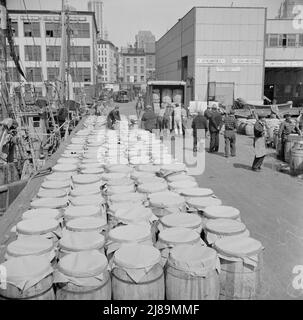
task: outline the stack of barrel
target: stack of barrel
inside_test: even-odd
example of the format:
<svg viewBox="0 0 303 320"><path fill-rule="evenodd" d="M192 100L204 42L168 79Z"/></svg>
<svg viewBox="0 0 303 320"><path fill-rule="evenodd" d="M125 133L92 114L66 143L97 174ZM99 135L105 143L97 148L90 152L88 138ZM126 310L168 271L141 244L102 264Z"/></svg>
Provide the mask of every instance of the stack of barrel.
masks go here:
<svg viewBox="0 0 303 320"><path fill-rule="evenodd" d="M16 226L16 240L8 245L5 265L8 275L7 289L0 289L0 295L5 298L24 299L89 299L93 300L112 299L180 300L229 299L255 299L261 286L262 255L263 248L260 242L250 237L249 232L241 221L239 210L222 204L211 189L199 187L194 177L188 175L186 166L174 160L161 142L151 133L137 129L129 130L126 120L122 120L118 130L107 130L105 118L92 116L86 119L83 129L77 132L53 168L54 172L46 177L35 199L31 200L31 208L23 214L22 219Z"/></svg>

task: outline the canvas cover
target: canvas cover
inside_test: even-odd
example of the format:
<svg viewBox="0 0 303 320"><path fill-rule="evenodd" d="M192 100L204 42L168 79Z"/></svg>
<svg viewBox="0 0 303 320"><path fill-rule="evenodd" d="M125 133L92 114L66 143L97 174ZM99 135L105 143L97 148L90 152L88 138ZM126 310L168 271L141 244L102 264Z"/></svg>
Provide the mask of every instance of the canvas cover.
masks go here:
<svg viewBox="0 0 303 320"><path fill-rule="evenodd" d="M86 184L91 184L96 183L102 180L100 175L92 174L80 174L71 178L74 184L81 184L79 185Z"/></svg>
<svg viewBox="0 0 303 320"><path fill-rule="evenodd" d="M77 171L77 166L73 164L58 164L54 166L53 169L54 172L70 172Z"/></svg>
<svg viewBox="0 0 303 320"><path fill-rule="evenodd" d="M101 232L101 231L106 229L107 222L105 218L99 217L82 217L80 218L72 219L66 223L66 229L70 231L80 232L97 231Z"/></svg>
<svg viewBox="0 0 303 320"><path fill-rule="evenodd" d="M50 219L40 218L38 219L31 219L23 220L18 223L17 224L16 228L17 232L22 234L25 235L39 235L46 234L51 232L55 232L59 227L59 222L54 219Z"/></svg>
<svg viewBox="0 0 303 320"><path fill-rule="evenodd" d="M158 192L167 191L168 191L167 186L167 185L162 182L157 182L159 183L153 182L148 183L141 184L137 187L137 191L141 193L145 193L150 194Z"/></svg>
<svg viewBox="0 0 303 320"><path fill-rule="evenodd" d="M178 208L185 204L185 198L173 192L169 191L166 192L159 192L150 194L148 198L149 198L150 206L153 207L161 208L174 207Z"/></svg>
<svg viewBox="0 0 303 320"><path fill-rule="evenodd" d="M208 197L213 195L213 190L208 188L186 188L186 187L183 189L179 189L179 191L182 196L189 197Z"/></svg>
<svg viewBox="0 0 303 320"><path fill-rule="evenodd" d="M240 217L240 212L238 209L228 206L210 206L205 208L203 213L207 218L212 219L224 218L225 219L236 219Z"/></svg>
<svg viewBox="0 0 303 320"><path fill-rule="evenodd" d="M37 194L37 197L40 198L62 198L67 196L67 194L66 190L62 189L46 189L40 188Z"/></svg>
<svg viewBox="0 0 303 320"><path fill-rule="evenodd" d="M77 207L71 206L66 208L64 212L64 217L67 219L73 219L83 217L90 217L94 216L96 217L101 214L100 211L100 207L96 206L91 206L87 205L89 206L83 206Z"/></svg>
<svg viewBox="0 0 303 320"><path fill-rule="evenodd" d="M68 189L70 186L70 180L60 180L56 181L55 180L51 181L44 181L41 186L42 188L47 189Z"/></svg>
<svg viewBox="0 0 303 320"><path fill-rule="evenodd" d="M220 199L212 197L196 197L192 198L187 198L186 202L191 210L192 207L195 210L203 211L206 208L212 206L219 206L223 203L222 202Z"/></svg>
<svg viewBox="0 0 303 320"><path fill-rule="evenodd" d="M58 209L63 208L67 206L67 198L41 198L39 199L33 200L31 203L31 207L36 209L39 208L49 208Z"/></svg>

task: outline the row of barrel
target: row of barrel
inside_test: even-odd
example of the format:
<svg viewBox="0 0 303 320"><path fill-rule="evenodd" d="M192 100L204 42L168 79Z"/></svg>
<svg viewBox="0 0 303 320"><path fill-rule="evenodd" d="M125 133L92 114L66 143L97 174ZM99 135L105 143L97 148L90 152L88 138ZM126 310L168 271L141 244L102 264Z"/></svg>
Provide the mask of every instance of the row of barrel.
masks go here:
<svg viewBox="0 0 303 320"><path fill-rule="evenodd" d="M108 299L121 300L162 300L255 299L261 288L262 277L263 245L251 237L236 208L224 206L211 189L199 187L194 177L188 175L186 165L175 161L161 142L151 133L137 129L129 130L127 120L123 119L118 130L106 130L106 118L91 116L86 119L83 129L77 132L53 168L54 172L46 177L35 199L31 201L29 210L25 212L12 231L16 233L16 239L7 246L6 262L2 265L7 272L6 289L0 288L0 297L10 299L104 300Z"/></svg>

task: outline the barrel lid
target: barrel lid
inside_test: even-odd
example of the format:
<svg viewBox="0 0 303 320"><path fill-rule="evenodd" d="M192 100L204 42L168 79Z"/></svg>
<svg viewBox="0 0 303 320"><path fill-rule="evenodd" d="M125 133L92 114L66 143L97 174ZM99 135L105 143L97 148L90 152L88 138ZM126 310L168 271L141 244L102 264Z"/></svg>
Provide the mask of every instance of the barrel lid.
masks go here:
<svg viewBox="0 0 303 320"><path fill-rule="evenodd" d="M20 221L17 225L17 232L18 232L25 235L36 235L45 234L54 231L59 227L59 223L57 220L53 219L47 219L41 218L39 219L29 219Z"/></svg>
<svg viewBox="0 0 303 320"><path fill-rule="evenodd" d="M144 200L145 200L145 196L143 194L139 193L132 192L132 193L115 194L111 196L110 197L111 202L115 203L126 202L140 202Z"/></svg>
<svg viewBox="0 0 303 320"><path fill-rule="evenodd" d="M169 184L169 187L173 189L186 189L197 188L198 186L197 182L196 181L186 180L181 180L179 181L170 182Z"/></svg>
<svg viewBox="0 0 303 320"><path fill-rule="evenodd" d="M131 208L139 206L141 207L143 205L139 202L129 202L123 201L125 202L116 202L112 204L110 204L108 211L115 214L119 209L124 209L127 205L127 207ZM114 195L110 196L113 197ZM128 193L124 194L127 195L127 194Z"/></svg>
<svg viewBox="0 0 303 320"><path fill-rule="evenodd" d="M175 174L177 175L173 175L166 177L167 181L170 182L185 181L183 180L187 181L187 180L191 181L195 181L195 178L186 174Z"/></svg>
<svg viewBox="0 0 303 320"><path fill-rule="evenodd" d="M186 201L188 205L195 208L199 210L203 210L208 207L211 206L220 206L222 203L223 202L219 199L211 197L196 197L192 198L188 198Z"/></svg>
<svg viewBox="0 0 303 320"><path fill-rule="evenodd" d="M144 165L139 165L137 168L138 171L153 173L159 172L160 170L160 166L158 165L146 164L142 164Z"/></svg>
<svg viewBox="0 0 303 320"><path fill-rule="evenodd" d="M108 186L128 186L132 185L132 186L134 185L134 181L131 179L127 177L125 177L121 179L117 179L107 180L106 183Z"/></svg>
<svg viewBox="0 0 303 320"><path fill-rule="evenodd" d="M153 266L161 261L161 256L160 251L156 248L152 246L144 245L134 243L132 244L123 245L114 253L114 263L119 266L122 267L133 269L147 268Z"/></svg>
<svg viewBox="0 0 303 320"><path fill-rule="evenodd" d="M202 223L202 219L198 215L194 214L182 213L176 213L174 214L170 214L165 216L160 219L161 223L166 227L170 227L168 228L174 227L195 228L196 228L200 227Z"/></svg>
<svg viewBox="0 0 303 320"><path fill-rule="evenodd" d="M72 181L76 184L87 184L96 183L101 180L101 176L94 174L80 174L73 177L72 176Z"/></svg>
<svg viewBox="0 0 303 320"><path fill-rule="evenodd" d="M142 205L138 205L136 206L132 206L118 209L115 214L116 219L117 218L124 223L130 224L145 221L149 221L153 214L151 209L147 208Z"/></svg>
<svg viewBox="0 0 303 320"><path fill-rule="evenodd" d="M185 189L180 189L179 192L182 195L188 197L207 197L213 195L213 190L212 190L208 188L183 188Z"/></svg>
<svg viewBox="0 0 303 320"><path fill-rule="evenodd" d="M91 232L76 232L66 231L63 235L59 242L60 248L64 250L77 252L78 251L90 250L99 249L103 247L105 242L105 240L104 236L95 231Z"/></svg>
<svg viewBox="0 0 303 320"><path fill-rule="evenodd" d="M50 251L54 246L53 241L40 236L30 236L20 239L18 239L10 243L7 247L7 254L11 257L15 257L29 255L41 255Z"/></svg>
<svg viewBox="0 0 303 320"><path fill-rule="evenodd" d="M70 206L65 209L64 216L68 218L75 218L91 216L98 215L96 214L100 213L100 208L96 206L82 206L78 207Z"/></svg>
<svg viewBox="0 0 303 320"><path fill-rule="evenodd" d="M44 181L41 186L45 189L58 189L69 188L70 186L70 181L68 180L61 180L57 181L53 180L48 180L50 181Z"/></svg>
<svg viewBox="0 0 303 320"><path fill-rule="evenodd" d="M37 196L39 198L58 198L65 197L67 195L66 190L62 189L44 189L42 188L38 191Z"/></svg>
<svg viewBox="0 0 303 320"><path fill-rule="evenodd" d="M96 195L101 194L100 186L96 187L91 187L90 184L88 188L85 188L86 185L79 185L79 188L77 184L77 187L72 190L71 189L70 196L75 197L90 195Z"/></svg>
<svg viewBox="0 0 303 320"><path fill-rule="evenodd" d="M56 209L44 208L41 208L37 209L32 209L27 211L23 213L22 218L23 220L30 219L41 219L39 218L46 219L57 219L61 217L61 215L60 211Z"/></svg>
<svg viewBox="0 0 303 320"><path fill-rule="evenodd" d="M5 268L7 272L7 282L12 283L16 282L18 283L22 280L30 280L37 277L47 273L48 272L53 272L49 261L47 257L43 256L30 256L16 257L8 260L2 264Z"/></svg>
<svg viewBox="0 0 303 320"><path fill-rule="evenodd" d="M71 174L69 173L57 172L55 172L51 174L46 176L45 179L45 181L65 181L70 182L71 178Z"/></svg>
<svg viewBox="0 0 303 320"><path fill-rule="evenodd" d="M118 164L114 165L108 165L105 167L107 171L114 173L123 173L127 174L132 172L133 170L133 168L127 165L121 164Z"/></svg>
<svg viewBox="0 0 303 320"><path fill-rule="evenodd" d="M125 173L113 172L115 173L111 172L113 173L104 173L102 176L103 179L107 181L112 180L117 180L125 178L127 178L127 174Z"/></svg>
<svg viewBox="0 0 303 320"><path fill-rule="evenodd" d="M205 208L203 213L207 218L214 219L222 218L227 219L236 219L240 216L240 212L238 209L228 206L222 206L218 205L220 206L210 206Z"/></svg>
<svg viewBox="0 0 303 320"><path fill-rule="evenodd" d="M105 199L103 198L99 195L88 195L84 196L81 196L69 198L72 205L77 206L96 205L100 205L105 203Z"/></svg>
<svg viewBox="0 0 303 320"><path fill-rule="evenodd" d="M89 174L100 175L103 173L104 173L104 169L100 167L92 167L90 168L83 168L81 169L81 173L87 175Z"/></svg>
<svg viewBox="0 0 303 320"><path fill-rule="evenodd" d="M97 230L105 226L106 226L107 223L105 219L100 217L78 217L80 218L73 219L67 222L66 225L67 230L74 231L92 231Z"/></svg>
<svg viewBox="0 0 303 320"><path fill-rule="evenodd" d="M57 163L60 164L73 164L77 165L80 161L80 159L74 158L61 158L59 159L58 159Z"/></svg>
<svg viewBox="0 0 303 320"><path fill-rule="evenodd" d="M166 243L173 244L184 244L198 241L200 238L199 234L195 231L187 228L181 227L175 227L171 228L165 229L159 233L159 240Z"/></svg>
<svg viewBox="0 0 303 320"><path fill-rule="evenodd" d="M61 208L66 207L67 203L67 199L65 198L38 198L40 199L33 200L31 203L31 207L34 208L50 208L57 209Z"/></svg>
<svg viewBox="0 0 303 320"><path fill-rule="evenodd" d="M130 242L143 241L149 239L151 236L151 230L149 226L141 225L134 225L130 224L125 226L120 226L110 230L108 235L110 240L117 242Z"/></svg>
<svg viewBox="0 0 303 320"><path fill-rule="evenodd" d="M240 242L239 238L233 237L225 237L220 239L215 242L214 247L217 251L217 252L227 256L239 257L240 258L242 257L255 255L259 253L263 248L261 242L250 237L242 237Z"/></svg>
<svg viewBox="0 0 303 320"><path fill-rule="evenodd" d="M178 207L184 204L185 203L185 199L181 196L175 193L170 191L165 191L167 192L161 192L153 193L149 195L149 201L151 206L154 207L162 208L173 207Z"/></svg>
<svg viewBox="0 0 303 320"><path fill-rule="evenodd" d="M132 184L130 185L122 185L108 186L107 189L107 194L109 195L125 193L129 193L133 191L134 191L134 185Z"/></svg>
<svg viewBox="0 0 303 320"><path fill-rule="evenodd" d="M73 164L58 164L53 167L53 171L60 172L68 172L77 171L77 166Z"/></svg>
<svg viewBox="0 0 303 320"><path fill-rule="evenodd" d="M168 190L167 187L167 185L161 182L153 182L151 183L146 183L140 184L137 188L138 192L145 193L154 193Z"/></svg>
<svg viewBox="0 0 303 320"><path fill-rule="evenodd" d="M152 178L156 177L154 173L152 172L136 171L135 171L131 173L131 178L135 180L139 179L140 178Z"/></svg>
<svg viewBox="0 0 303 320"><path fill-rule="evenodd" d="M147 177L140 177L137 179L137 183L142 185L143 184L157 184L162 183L160 184L165 184L167 190L167 184L166 180L160 177L155 176L151 177L149 176L145 176Z"/></svg>
<svg viewBox="0 0 303 320"><path fill-rule="evenodd" d="M210 219L206 224L205 229L210 232L213 233L221 235L231 235L243 233L246 229L246 227L243 223L236 220L228 219Z"/></svg>
<svg viewBox="0 0 303 320"><path fill-rule="evenodd" d="M204 246L199 246L199 247L191 245L181 245L175 247L171 249L170 254L170 255L173 259L174 260L183 263L187 265L193 265L200 264L202 261L204 266L207 270L210 267L214 267L216 263L217 257L217 253L214 249Z"/></svg>

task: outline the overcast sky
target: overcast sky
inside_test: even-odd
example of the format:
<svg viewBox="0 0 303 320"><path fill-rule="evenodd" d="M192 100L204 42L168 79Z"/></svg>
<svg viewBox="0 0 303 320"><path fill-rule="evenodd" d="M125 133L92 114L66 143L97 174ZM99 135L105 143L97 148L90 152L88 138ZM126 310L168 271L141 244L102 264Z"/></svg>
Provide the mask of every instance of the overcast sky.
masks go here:
<svg viewBox="0 0 303 320"><path fill-rule="evenodd" d="M229 6L233 3L234 6L259 6L268 8L268 15L271 19L276 16L282 0L104 0L104 25L108 31L110 39L117 47L124 46L128 43L134 44L135 36L139 30L151 30L158 39L194 6ZM7 5L9 9L24 9L24 2L27 9L54 9L61 10L61 0L7 0ZM88 0L69 0L69 3L78 10L87 10L87 4Z"/></svg>

